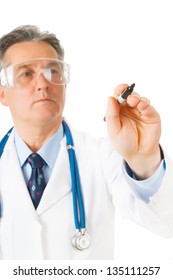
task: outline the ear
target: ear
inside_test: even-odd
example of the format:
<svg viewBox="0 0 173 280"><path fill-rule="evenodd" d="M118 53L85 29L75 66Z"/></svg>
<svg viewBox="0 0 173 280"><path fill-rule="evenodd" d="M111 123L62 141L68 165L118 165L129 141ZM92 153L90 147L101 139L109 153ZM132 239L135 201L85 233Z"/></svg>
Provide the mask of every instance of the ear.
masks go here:
<svg viewBox="0 0 173 280"><path fill-rule="evenodd" d="M8 104L5 92L3 87L0 85L0 103L5 106L8 106Z"/></svg>

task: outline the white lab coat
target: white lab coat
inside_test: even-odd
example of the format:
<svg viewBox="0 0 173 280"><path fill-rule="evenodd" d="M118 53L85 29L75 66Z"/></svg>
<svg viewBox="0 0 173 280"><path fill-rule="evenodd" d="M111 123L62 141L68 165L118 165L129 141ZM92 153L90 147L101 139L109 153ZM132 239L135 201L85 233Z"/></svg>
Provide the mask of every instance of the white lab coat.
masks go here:
<svg viewBox="0 0 173 280"><path fill-rule="evenodd" d="M114 223L115 205L119 205L122 213L125 217L130 218L140 224L157 233L166 237L171 237L173 232L173 165L171 162L167 164L167 169L163 183L157 194L155 194L148 205L136 197L124 178L122 170L122 158L111 147L108 139L102 139L98 140L90 138L87 134L77 132L72 129L81 180L85 209L87 230L91 238L91 245L88 250L81 252L75 251L72 247L71 240L75 232L74 223L70 173L68 156L66 148L66 138L62 139L59 155L55 164L54 170L45 190L40 203L36 211L33 206L25 183L16 152L14 142L14 133L12 132L0 161L0 194L2 206L2 216L0 222L0 244L1 258L14 260L17 259L59 259L63 260L68 259L112 259L114 254Z"/></svg>

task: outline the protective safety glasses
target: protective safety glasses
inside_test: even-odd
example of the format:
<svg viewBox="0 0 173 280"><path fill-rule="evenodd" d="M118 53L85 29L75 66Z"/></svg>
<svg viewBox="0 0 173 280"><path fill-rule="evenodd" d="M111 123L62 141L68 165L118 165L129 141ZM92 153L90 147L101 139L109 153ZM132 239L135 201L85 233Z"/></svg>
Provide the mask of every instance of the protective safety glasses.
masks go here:
<svg viewBox="0 0 173 280"><path fill-rule="evenodd" d="M42 58L35 58L37 59L32 59L13 64L6 67L2 67L0 74L0 82L3 87L14 88L18 90L22 90L29 89L34 86L41 75L43 75L46 80L51 84L56 85L64 85L69 82L69 76L70 66L64 62L60 60L56 59Z"/></svg>

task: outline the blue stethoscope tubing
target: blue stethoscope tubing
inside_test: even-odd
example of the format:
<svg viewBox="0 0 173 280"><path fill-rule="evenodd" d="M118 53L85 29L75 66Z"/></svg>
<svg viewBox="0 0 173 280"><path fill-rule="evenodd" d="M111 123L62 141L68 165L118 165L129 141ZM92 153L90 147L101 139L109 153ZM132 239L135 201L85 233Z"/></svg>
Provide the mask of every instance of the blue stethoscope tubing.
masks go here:
<svg viewBox="0 0 173 280"><path fill-rule="evenodd" d="M78 165L76 157L74 143L72 135L69 127L65 121L63 119L62 123L63 129L66 136L66 142L69 159L72 188L73 209L74 217L74 221L76 230L76 234L72 239L72 244L75 249L81 251L86 250L90 245L90 238L88 234L86 233L85 214L83 198L81 188ZM0 158L2 154L7 141L13 128L13 126L3 138L0 143ZM1 202L0 205L0 218L2 215Z"/></svg>
<svg viewBox="0 0 173 280"><path fill-rule="evenodd" d="M7 142L11 132L13 130L13 126L2 139L0 142L0 158L2 155L3 151L6 144L6 142Z"/></svg>
<svg viewBox="0 0 173 280"><path fill-rule="evenodd" d="M74 220L75 226L77 230L85 229L85 217L84 204L81 189L79 174L79 171L76 157L74 143L70 130L66 122L63 120L62 124L66 137L67 148L69 157L70 167L71 176L72 186L73 207L74 215Z"/></svg>

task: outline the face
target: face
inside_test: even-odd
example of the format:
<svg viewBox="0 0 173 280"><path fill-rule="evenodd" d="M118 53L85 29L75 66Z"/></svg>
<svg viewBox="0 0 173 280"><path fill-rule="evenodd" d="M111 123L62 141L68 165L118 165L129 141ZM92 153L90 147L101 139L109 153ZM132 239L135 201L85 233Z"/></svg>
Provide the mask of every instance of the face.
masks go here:
<svg viewBox="0 0 173 280"><path fill-rule="evenodd" d="M66 85L58 85L52 84L47 80L45 78L43 74L40 74L32 87L26 90L17 90L13 88L5 88L1 87L0 92L0 100L3 105L9 106L13 119L15 125L18 126L21 124L32 125L39 125L41 124L46 125L50 123L53 124L61 121L65 102L65 93ZM23 42L15 44L8 48L5 54L3 61L4 65L10 65L21 61L25 61L30 59L41 58L45 58L58 59L58 55L52 46L45 42Z"/></svg>

